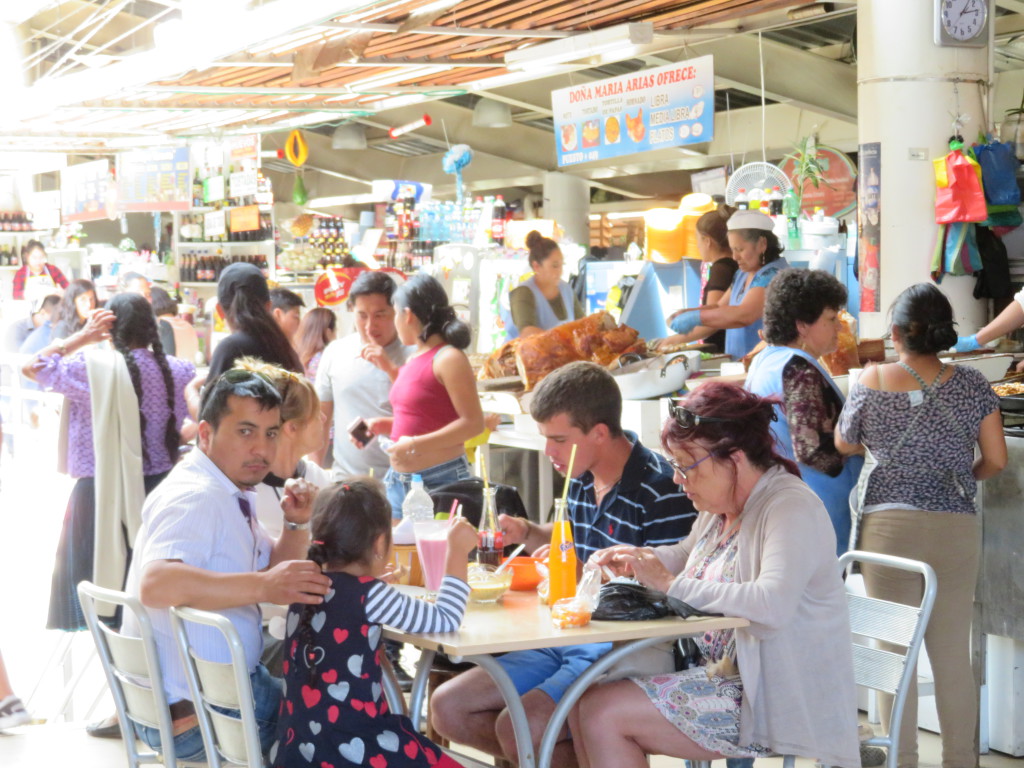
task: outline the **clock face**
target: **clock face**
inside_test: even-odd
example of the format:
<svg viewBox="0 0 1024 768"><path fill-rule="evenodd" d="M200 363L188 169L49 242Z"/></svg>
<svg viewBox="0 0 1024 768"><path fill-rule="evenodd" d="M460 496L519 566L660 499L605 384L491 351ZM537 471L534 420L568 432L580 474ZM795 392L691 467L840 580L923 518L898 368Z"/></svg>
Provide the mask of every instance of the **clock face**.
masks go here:
<svg viewBox="0 0 1024 768"><path fill-rule="evenodd" d="M964 41L974 39L984 31L988 12L986 0L942 0L940 7L940 16L943 29L951 37L957 40Z"/></svg>

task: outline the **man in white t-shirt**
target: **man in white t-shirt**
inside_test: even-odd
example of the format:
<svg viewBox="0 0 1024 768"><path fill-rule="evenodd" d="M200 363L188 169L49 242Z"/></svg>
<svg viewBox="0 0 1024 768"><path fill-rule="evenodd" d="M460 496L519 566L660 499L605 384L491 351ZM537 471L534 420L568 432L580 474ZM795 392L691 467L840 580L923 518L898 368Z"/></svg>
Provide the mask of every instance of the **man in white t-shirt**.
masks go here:
<svg viewBox="0 0 1024 768"><path fill-rule="evenodd" d="M404 347L398 339L394 323L395 312L391 301L396 282L385 272L367 271L360 274L353 284L346 306L354 313L356 332L330 343L324 351L316 376L316 388L326 420L334 423L334 441L332 474L335 481L358 475L368 475L372 468L374 477L382 479L390 464L389 457L374 438L362 450L352 442L348 430L354 420L361 417L392 416L389 396L391 385L400 368L412 352L413 347ZM322 463L327 444L317 457Z"/></svg>

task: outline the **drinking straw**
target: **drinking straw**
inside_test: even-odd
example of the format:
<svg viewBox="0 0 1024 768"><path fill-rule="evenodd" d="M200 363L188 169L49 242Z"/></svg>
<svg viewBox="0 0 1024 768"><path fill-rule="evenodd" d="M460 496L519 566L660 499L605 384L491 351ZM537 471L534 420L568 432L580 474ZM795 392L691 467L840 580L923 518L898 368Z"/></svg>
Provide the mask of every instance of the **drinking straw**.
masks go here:
<svg viewBox="0 0 1024 768"><path fill-rule="evenodd" d="M515 549L512 552L508 557L495 571L495 575L504 571L511 561L523 551L525 547L525 543L522 543Z"/></svg>
<svg viewBox="0 0 1024 768"><path fill-rule="evenodd" d="M562 501L564 503L566 502L571 479L573 466L576 453L577 445L574 443L571 451L569 463L566 472L563 490Z"/></svg>
<svg viewBox="0 0 1024 768"><path fill-rule="evenodd" d="M487 489L488 491L489 486L488 477L486 468L486 464L483 452L479 453L479 466L485 492Z"/></svg>
<svg viewBox="0 0 1024 768"><path fill-rule="evenodd" d="M450 527L458 515L458 510L459 502L457 498L454 498L450 509L448 522Z"/></svg>

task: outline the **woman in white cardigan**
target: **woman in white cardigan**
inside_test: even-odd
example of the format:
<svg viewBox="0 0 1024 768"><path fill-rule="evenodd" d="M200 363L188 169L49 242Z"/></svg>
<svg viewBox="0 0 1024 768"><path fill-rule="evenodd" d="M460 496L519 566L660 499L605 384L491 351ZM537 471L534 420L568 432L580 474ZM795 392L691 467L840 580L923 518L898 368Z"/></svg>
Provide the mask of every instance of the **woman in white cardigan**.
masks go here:
<svg viewBox="0 0 1024 768"><path fill-rule="evenodd" d="M674 407L661 435L680 483L700 513L688 537L677 545L653 548L615 547L595 553L591 560L706 611L748 619L749 628L709 633L695 639L706 664L680 672L624 680L591 687L569 719L582 768L645 766L647 753L703 760L787 754L817 758L825 765L860 768L855 690L846 599L835 553L835 535L823 504L801 479L795 464L775 453L769 426L773 417L772 403L733 385L713 383L702 386Z"/></svg>

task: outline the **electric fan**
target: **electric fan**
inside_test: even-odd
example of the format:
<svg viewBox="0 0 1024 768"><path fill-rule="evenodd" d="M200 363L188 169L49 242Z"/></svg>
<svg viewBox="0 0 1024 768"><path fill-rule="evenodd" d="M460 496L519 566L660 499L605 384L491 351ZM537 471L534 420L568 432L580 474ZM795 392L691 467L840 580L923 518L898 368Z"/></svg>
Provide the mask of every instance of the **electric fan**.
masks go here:
<svg viewBox="0 0 1024 768"><path fill-rule="evenodd" d="M733 204L740 189L750 190L755 189L770 191L774 187L778 187L784 196L792 187L790 180L778 166L765 162L751 162L741 166L730 176L726 190L726 201L729 205Z"/></svg>

